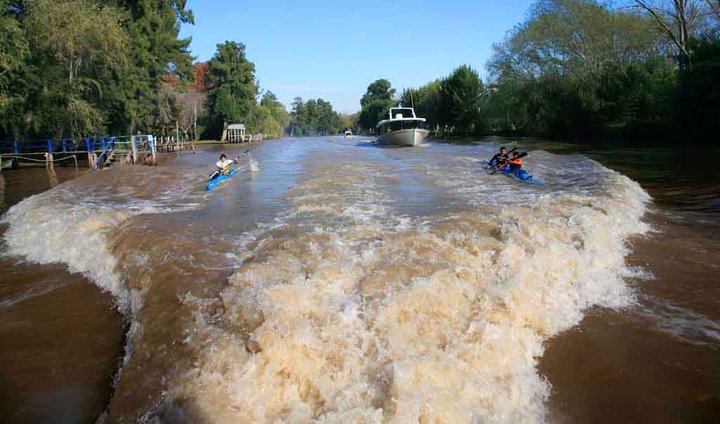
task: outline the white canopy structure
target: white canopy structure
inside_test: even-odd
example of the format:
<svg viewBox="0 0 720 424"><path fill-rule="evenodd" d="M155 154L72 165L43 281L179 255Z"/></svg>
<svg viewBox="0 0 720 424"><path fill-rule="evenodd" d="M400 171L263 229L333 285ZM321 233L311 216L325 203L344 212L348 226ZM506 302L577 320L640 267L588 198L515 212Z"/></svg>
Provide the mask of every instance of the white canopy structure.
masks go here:
<svg viewBox="0 0 720 424"><path fill-rule="evenodd" d="M244 124L232 124L228 126L227 133L227 141L232 142L230 143L237 142L243 142L245 139L245 133L246 129Z"/></svg>

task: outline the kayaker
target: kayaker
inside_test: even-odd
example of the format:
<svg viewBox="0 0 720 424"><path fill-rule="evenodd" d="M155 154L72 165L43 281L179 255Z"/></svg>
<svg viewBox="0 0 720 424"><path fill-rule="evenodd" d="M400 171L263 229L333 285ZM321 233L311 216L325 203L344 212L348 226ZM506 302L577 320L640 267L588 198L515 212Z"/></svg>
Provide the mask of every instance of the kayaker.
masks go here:
<svg viewBox="0 0 720 424"><path fill-rule="evenodd" d="M231 160L228 160L226 155L224 153L220 155L220 159L216 164L219 173L224 175L228 175L230 168L228 167L234 163L238 162L239 159L237 157Z"/></svg>
<svg viewBox="0 0 720 424"><path fill-rule="evenodd" d="M513 157L509 161L510 172L514 173L516 174L520 172L523 162L521 153L517 151L516 151L514 152L513 153Z"/></svg>
<svg viewBox="0 0 720 424"><path fill-rule="evenodd" d="M495 154L488 164L494 168L498 168L498 167L506 164L509 160L506 147L500 147L499 153Z"/></svg>

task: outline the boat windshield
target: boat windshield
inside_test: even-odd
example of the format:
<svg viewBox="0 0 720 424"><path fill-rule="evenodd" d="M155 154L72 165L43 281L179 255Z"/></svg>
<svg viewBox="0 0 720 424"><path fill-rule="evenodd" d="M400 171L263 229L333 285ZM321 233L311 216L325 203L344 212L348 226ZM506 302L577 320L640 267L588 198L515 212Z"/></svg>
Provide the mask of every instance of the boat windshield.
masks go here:
<svg viewBox="0 0 720 424"><path fill-rule="evenodd" d="M413 110L409 108L392 108L390 111L391 118L395 119L402 118L414 118Z"/></svg>

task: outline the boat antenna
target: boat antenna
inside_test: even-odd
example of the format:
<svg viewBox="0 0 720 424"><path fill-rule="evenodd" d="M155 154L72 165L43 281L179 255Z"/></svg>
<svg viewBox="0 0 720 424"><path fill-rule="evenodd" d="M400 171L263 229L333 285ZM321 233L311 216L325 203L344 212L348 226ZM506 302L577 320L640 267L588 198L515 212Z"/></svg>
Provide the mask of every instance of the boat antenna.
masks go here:
<svg viewBox="0 0 720 424"><path fill-rule="evenodd" d="M413 90L411 87L410 91L411 99L411 107L414 109L413 91Z"/></svg>

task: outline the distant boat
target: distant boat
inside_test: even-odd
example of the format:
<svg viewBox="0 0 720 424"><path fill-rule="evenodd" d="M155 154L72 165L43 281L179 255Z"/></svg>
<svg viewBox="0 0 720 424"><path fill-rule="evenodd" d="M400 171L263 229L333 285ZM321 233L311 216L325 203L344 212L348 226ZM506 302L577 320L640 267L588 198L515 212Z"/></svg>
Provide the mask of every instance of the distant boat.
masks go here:
<svg viewBox="0 0 720 424"><path fill-rule="evenodd" d="M344 133L344 137L347 138L352 138L353 134L351 130L349 129L347 129Z"/></svg>
<svg viewBox="0 0 720 424"><path fill-rule="evenodd" d="M416 116L413 108L400 106L395 108L390 108L387 119L380 121L377 125L378 140L383 143L395 145L408 146L416 146L421 144L424 139L428 136L429 132L425 118L420 118Z"/></svg>

